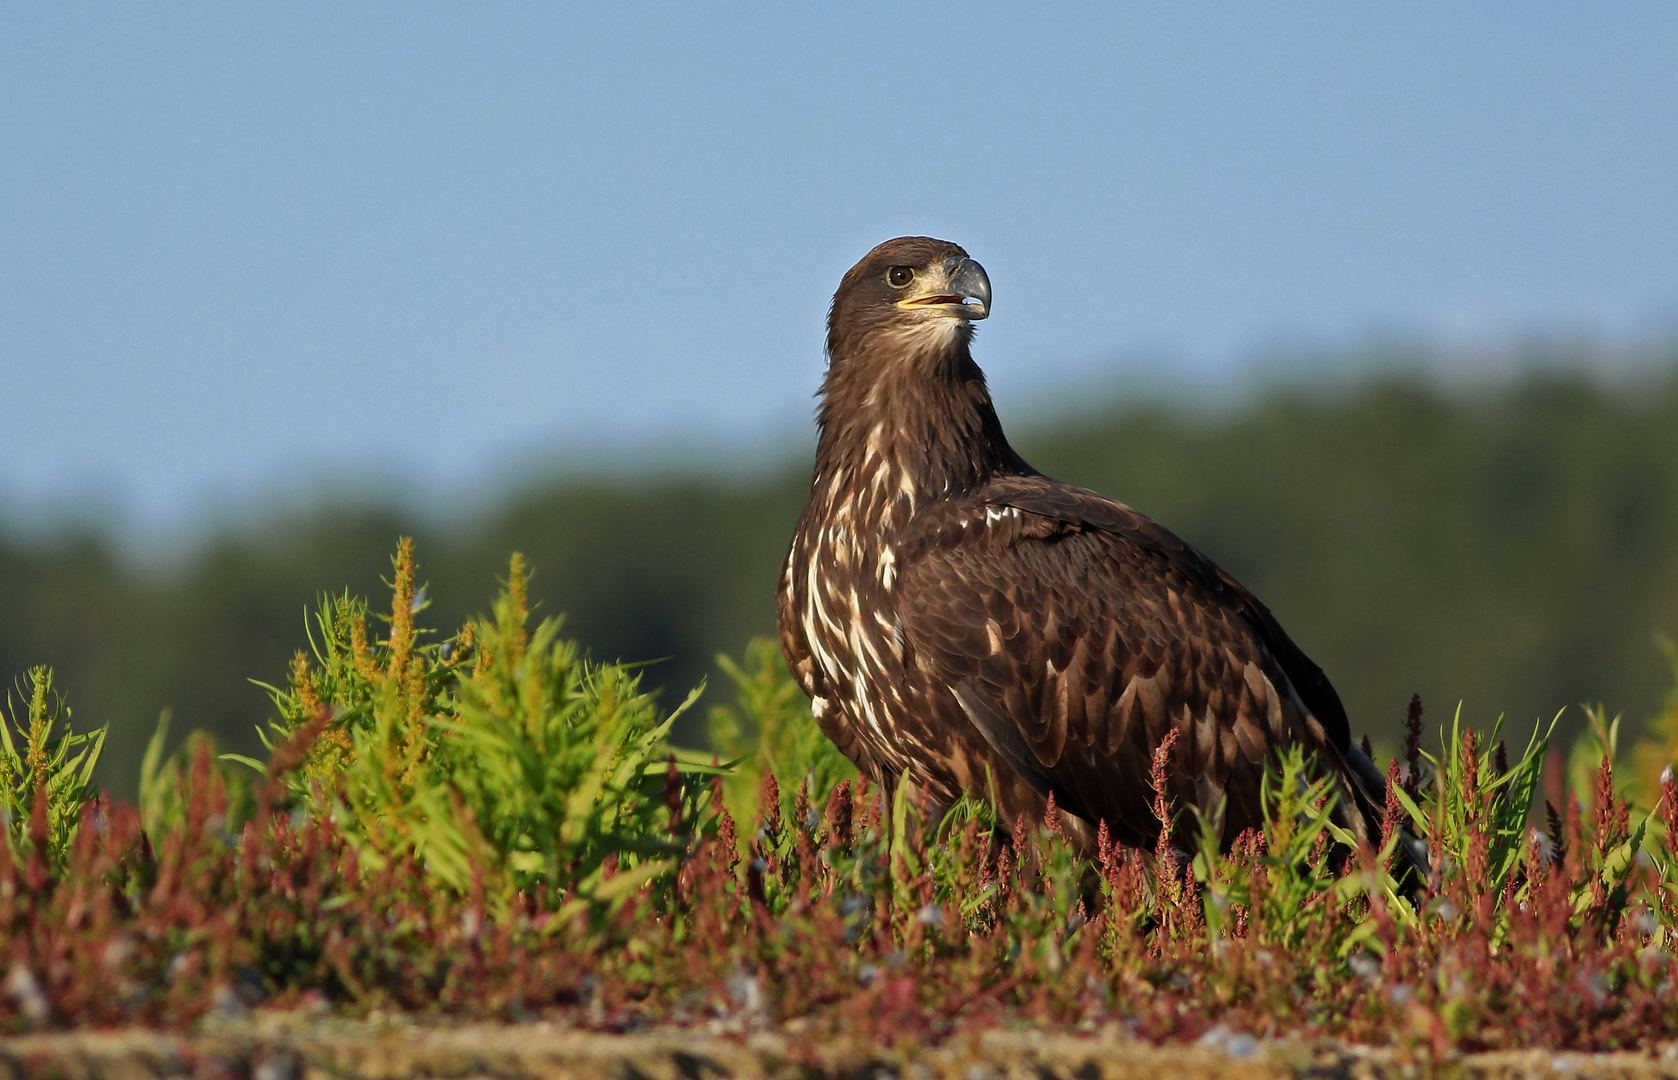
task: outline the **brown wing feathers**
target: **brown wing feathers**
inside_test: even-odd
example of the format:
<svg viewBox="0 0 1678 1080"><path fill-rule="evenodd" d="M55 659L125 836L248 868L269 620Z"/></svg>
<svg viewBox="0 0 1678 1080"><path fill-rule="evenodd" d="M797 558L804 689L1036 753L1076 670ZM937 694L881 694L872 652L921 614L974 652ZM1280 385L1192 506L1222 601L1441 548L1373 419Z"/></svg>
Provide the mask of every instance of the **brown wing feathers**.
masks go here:
<svg viewBox="0 0 1678 1080"><path fill-rule="evenodd" d="M1157 833L1147 778L1152 752L1172 726L1182 730L1174 779L1178 799L1209 809L1229 798L1225 821L1231 837L1259 820L1256 784L1271 746L1285 737L1286 711L1262 665L1267 658L1238 609L1150 550L1090 525L1025 513L1005 520L992 513L988 523L920 556L906 572L900 613L908 636L992 747L1041 794L1052 788L1059 804L1091 821L1103 818L1125 839L1141 844ZM987 519L981 497L968 521Z"/></svg>
<svg viewBox="0 0 1678 1080"><path fill-rule="evenodd" d="M782 643L795 675L814 700L819 723L847 755L885 783L907 772L943 800L995 784L1005 814L1040 815L1048 798L1087 822L1106 821L1121 841L1145 846L1157 835L1149 773L1153 752L1173 727L1181 732L1166 777L1176 804L1223 815L1225 842L1262 821L1260 781L1277 747L1301 742L1347 782L1349 823L1363 833L1380 810L1381 777L1351 742L1346 715L1332 687L1259 601L1204 556L1149 518L1115 501L1035 474L1007 444L968 346L976 307L942 303L938 282L959 279L989 302L989 282L960 248L923 237L882 244L845 276L830 316L829 355L812 498L795 533L777 604ZM931 281L932 306L900 305L905 270ZM1196 827L1185 813L1180 838Z"/></svg>

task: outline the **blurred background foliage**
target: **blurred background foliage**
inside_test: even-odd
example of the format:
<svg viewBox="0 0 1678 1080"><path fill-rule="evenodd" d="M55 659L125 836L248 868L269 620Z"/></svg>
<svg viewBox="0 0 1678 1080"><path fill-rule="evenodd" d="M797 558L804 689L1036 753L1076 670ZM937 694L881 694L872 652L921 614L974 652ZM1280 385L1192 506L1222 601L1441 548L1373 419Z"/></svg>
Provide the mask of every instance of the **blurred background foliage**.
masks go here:
<svg viewBox="0 0 1678 1080"><path fill-rule="evenodd" d="M1658 637L1678 638L1678 376L1610 388L1583 375L1550 371L1471 389L1448 389L1418 376L1374 376L1327 393L1277 386L1220 411L1154 404L1088 408L1054 423L1013 424L1016 444L1043 472L1108 493L1153 515L1230 569L1262 598L1338 686L1358 729L1395 748L1410 695L1419 691L1436 721L1463 700L1466 720L1482 726L1505 712L1518 728L1570 706L1558 735L1563 745L1584 725L1579 703L1599 701L1637 723L1657 710L1670 677ZM416 536L420 582L435 582L421 622L448 635L477 613L516 549L530 561L530 599L600 660L657 661L644 676L671 708L704 678L713 704L733 691L714 659L773 629L774 578L808 484L808 448L754 480L696 471L631 480L576 477L531 484L481 513L440 520L391 503L336 501L223 529L162 563L135 559L113 529L82 525L42 534L0 527L0 674L13 679L35 664L52 665L80 729L112 723L97 781L133 798L141 755L163 709L172 709L177 734L205 728L228 750L260 755L255 727L273 716L268 696L248 679L283 684L291 655L305 644L305 615L324 592L379 596L397 536ZM676 741L702 744L704 706L691 711Z"/></svg>

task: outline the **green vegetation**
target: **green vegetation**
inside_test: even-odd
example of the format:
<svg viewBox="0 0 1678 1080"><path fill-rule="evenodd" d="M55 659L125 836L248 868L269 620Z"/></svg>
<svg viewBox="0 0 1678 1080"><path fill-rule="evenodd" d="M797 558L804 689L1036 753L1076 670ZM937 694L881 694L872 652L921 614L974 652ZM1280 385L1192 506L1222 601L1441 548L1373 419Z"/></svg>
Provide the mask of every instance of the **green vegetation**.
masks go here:
<svg viewBox="0 0 1678 1080"><path fill-rule="evenodd" d="M0 1028L191 1021L259 1009L404 1010L426 1017L550 1018L569 1025L616 1031L645 1024L794 1025L808 1037L844 1032L887 1046L1012 1022L1071 1032L1112 1024L1147 1040L1192 1040L1213 1031L1324 1036L1395 1045L1422 1062L1481 1047L1649 1048L1678 1036L1671 982L1678 928L1678 785L1666 770L1635 809L1615 782L1616 724L1597 718L1590 783L1538 806L1550 731L1538 729L1513 765L1495 727L1488 739L1455 718L1430 749L1412 709L1403 761L1393 760L1380 850L1360 847L1332 822L1332 793L1295 753L1275 761L1265 789L1269 824L1221 852L1210 829L1186 866L1167 843L1145 854L1108 844L1086 861L1062 838L1055 813L1041 830L998 820L982 799L935 816L911 787L877 791L822 740L771 644L757 641L729 671L737 701L711 710L710 731L735 762L687 759L664 742L673 718L639 689L635 669L583 661L549 618L532 629L517 557L490 614L440 640L415 625L426 609L407 540L395 558L390 613L381 629L363 600L337 595L319 604L312 652L295 656L287 686L273 689L266 763L216 754L206 735L166 758L161 734L143 762L140 809L94 796L85 781L103 737L71 735L46 671L33 671L4 756L8 826L0 831L0 948L9 959ZM1426 843L1431 873L1415 878L1398 850L1406 831ZM1169 738L1153 763L1162 839L1178 811L1162 793ZM1668 711L1635 757L1651 761L1678 737Z"/></svg>
<svg viewBox="0 0 1678 1080"><path fill-rule="evenodd" d="M759 637L746 646L744 666L723 654L716 659L736 690L737 704L718 704L710 710L707 733L711 744L725 758L750 765L731 772L724 781L725 805L737 820L750 820L755 814L759 798L759 777L765 772L781 781L780 810L783 817L793 814L794 793L800 784L823 795L857 776L855 768L819 730L811 719L809 701L790 677L777 642Z"/></svg>
<svg viewBox="0 0 1678 1080"><path fill-rule="evenodd" d="M26 708L21 713L13 702L0 711L0 817L6 824L12 849L21 852L41 851L51 861L61 861L79 821L81 808L98 794L91 780L101 755L107 728L76 735L70 728L70 713L54 689L52 671L38 666L27 671L23 685Z"/></svg>
<svg viewBox="0 0 1678 1080"><path fill-rule="evenodd" d="M522 895L548 890L580 900L617 895L669 869L690 841L682 829L704 818L710 793L701 778L720 773L714 766L677 761L665 738L683 707L662 718L629 669L580 660L574 645L559 639L556 617L529 629L522 558L516 555L492 617L474 620L448 641L432 641L413 621L426 607L415 590L411 540L404 540L397 556L387 637L369 641L367 604L347 595L321 603L314 661L300 652L293 660L290 690L272 692L281 717L270 725L269 749L318 729L300 766L288 775L293 800L337 821L364 865L379 868L407 858L457 893L477 889L502 914ZM608 862L614 870L609 890L603 883Z"/></svg>
<svg viewBox="0 0 1678 1080"><path fill-rule="evenodd" d="M1573 376L1538 376L1493 389L1449 392L1404 378L1367 382L1331 395L1275 390L1221 414L1139 405L1088 412L1045 428L1004 416L1030 460L1052 474L1105 491L1153 514L1227 566L1263 598L1341 690L1356 728L1391 749L1402 740L1403 704L1418 691L1432 708L1530 722L1567 707L1560 731L1569 742L1584 729L1580 703L1603 701L1638 717L1656 710L1669 677L1653 634L1678 640L1678 377L1618 393ZM528 584L534 611L567 613L566 629L597 660L655 661L641 678L669 707L707 679L711 690L672 730L679 745L704 745L704 716L727 690L710 658L773 630L773 584L808 483L808 443L780 471L750 482L688 476L616 482L573 480L525 488L463 522L438 527L397 509L328 505L309 513L271 516L215 535L160 569L131 567L98 530L0 541L0 673L48 663L80 715L113 722L100 784L135 798L133 768L163 708L171 709L177 734L204 728L226 749L260 757L255 731L270 707L247 680L283 683L320 590L374 595L393 535L415 535L427 557L432 625L459 628L475 614L517 549L539 569Z"/></svg>

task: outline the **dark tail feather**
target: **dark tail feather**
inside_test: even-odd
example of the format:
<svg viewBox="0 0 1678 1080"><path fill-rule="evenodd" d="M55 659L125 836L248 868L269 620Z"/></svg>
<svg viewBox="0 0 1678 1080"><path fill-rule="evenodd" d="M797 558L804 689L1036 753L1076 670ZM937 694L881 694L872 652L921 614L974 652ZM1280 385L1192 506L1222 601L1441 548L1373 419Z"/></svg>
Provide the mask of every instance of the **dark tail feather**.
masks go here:
<svg viewBox="0 0 1678 1080"><path fill-rule="evenodd" d="M1369 756L1358 745L1350 745L1339 752L1343 773L1348 782L1362 827L1354 830L1375 849L1380 846L1386 814L1387 782ZM1400 820L1397 849L1401 863L1395 876L1405 895L1413 896L1428 880L1430 870L1425 843L1415 836L1408 823Z"/></svg>

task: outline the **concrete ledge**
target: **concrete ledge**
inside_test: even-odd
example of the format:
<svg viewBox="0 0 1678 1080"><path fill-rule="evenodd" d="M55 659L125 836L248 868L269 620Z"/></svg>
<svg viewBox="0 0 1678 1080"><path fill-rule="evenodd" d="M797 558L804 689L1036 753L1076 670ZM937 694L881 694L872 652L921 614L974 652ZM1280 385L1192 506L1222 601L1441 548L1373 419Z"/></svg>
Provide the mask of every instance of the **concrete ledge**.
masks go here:
<svg viewBox="0 0 1678 1080"><path fill-rule="evenodd" d="M1552 1078L1556 1080L1678 1080L1678 1057L1628 1054L1597 1055L1526 1051L1466 1055L1434 1063L1412 1061L1391 1050L1229 1038L1222 1045L1156 1047L1117 1037L1043 1036L1028 1032L992 1032L928 1048L801 1043L795 1035L759 1033L732 1037L678 1029L619 1036L568 1031L543 1024L433 1028L387 1023L351 1024L227 1023L202 1033L176 1034L140 1030L43 1034L0 1038L0 1077L63 1080L179 1078L279 1080L450 1078L508 1080L1052 1080L1283 1080L1376 1080L1450 1076L1473 1080Z"/></svg>

